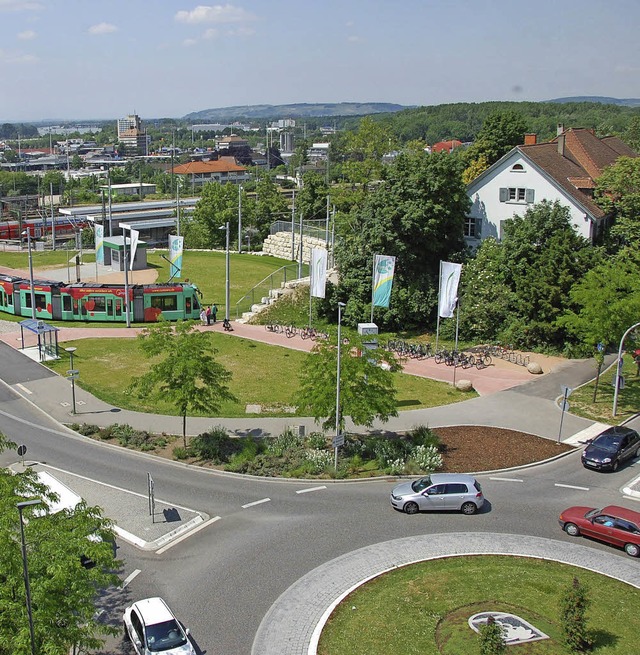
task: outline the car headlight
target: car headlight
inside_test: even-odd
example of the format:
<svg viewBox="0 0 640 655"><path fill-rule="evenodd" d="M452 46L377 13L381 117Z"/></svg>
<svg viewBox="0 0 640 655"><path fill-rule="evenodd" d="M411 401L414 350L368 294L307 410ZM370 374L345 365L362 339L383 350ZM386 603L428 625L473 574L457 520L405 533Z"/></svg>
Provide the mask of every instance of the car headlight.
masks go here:
<svg viewBox="0 0 640 655"><path fill-rule="evenodd" d="M394 500L399 501L402 499L402 496L397 496L393 494L391 494L391 498Z"/></svg>
<svg viewBox="0 0 640 655"><path fill-rule="evenodd" d="M602 460L602 463L606 464L611 462L612 461L611 458L607 457Z"/></svg>

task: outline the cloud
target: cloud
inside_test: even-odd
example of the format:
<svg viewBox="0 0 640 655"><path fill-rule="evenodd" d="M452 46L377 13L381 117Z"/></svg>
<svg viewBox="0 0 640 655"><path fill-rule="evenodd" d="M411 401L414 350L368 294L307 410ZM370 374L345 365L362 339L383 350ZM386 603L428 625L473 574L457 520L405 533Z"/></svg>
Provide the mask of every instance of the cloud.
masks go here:
<svg viewBox="0 0 640 655"><path fill-rule="evenodd" d="M197 39L188 38L183 41L183 46L187 47L191 47L197 44Z"/></svg>
<svg viewBox="0 0 640 655"><path fill-rule="evenodd" d="M224 5L205 6L201 5L196 7L190 11L178 11L175 16L176 21L189 24L194 24L211 23L218 24L244 22L256 20L255 15L241 8L228 4Z"/></svg>
<svg viewBox="0 0 640 655"><path fill-rule="evenodd" d="M35 38L37 33L31 30L27 30L17 34L17 38L21 40L30 40Z"/></svg>
<svg viewBox="0 0 640 655"><path fill-rule="evenodd" d="M236 29L229 29L226 34L230 36L247 37L252 36L257 32L253 28L245 27L240 27Z"/></svg>
<svg viewBox="0 0 640 655"><path fill-rule="evenodd" d="M347 41L350 43L363 43L364 39L363 38L356 35L351 35L347 37Z"/></svg>
<svg viewBox="0 0 640 655"><path fill-rule="evenodd" d="M88 29L88 33L92 35L99 35L111 33L115 32L119 29L115 25L105 22L93 25Z"/></svg>
<svg viewBox="0 0 640 655"><path fill-rule="evenodd" d="M42 3L25 0L0 0L0 11L31 11L43 9Z"/></svg>
<svg viewBox="0 0 640 655"><path fill-rule="evenodd" d="M203 34L203 38L206 39L214 39L218 37L220 33L218 29L214 28L208 28Z"/></svg>
<svg viewBox="0 0 640 655"><path fill-rule="evenodd" d="M27 63L25 64L35 63L39 61L38 57L34 55L24 53L14 52L8 52L0 49L0 63L18 64Z"/></svg>

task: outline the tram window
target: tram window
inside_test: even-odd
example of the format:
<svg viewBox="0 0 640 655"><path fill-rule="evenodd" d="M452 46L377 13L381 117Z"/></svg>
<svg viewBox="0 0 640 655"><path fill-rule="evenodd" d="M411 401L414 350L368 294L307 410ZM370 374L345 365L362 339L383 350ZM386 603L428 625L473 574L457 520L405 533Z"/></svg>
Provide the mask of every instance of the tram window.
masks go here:
<svg viewBox="0 0 640 655"><path fill-rule="evenodd" d="M191 314L191 299L190 297L186 297L185 300L185 312L187 316Z"/></svg>
<svg viewBox="0 0 640 655"><path fill-rule="evenodd" d="M42 310L46 310L46 295L37 293L34 294L35 298L35 303L36 309ZM31 300L31 292L25 294L25 305L28 309L32 307Z"/></svg>
<svg viewBox="0 0 640 655"><path fill-rule="evenodd" d="M177 311L177 297L176 293L171 295L162 295L164 296L155 295L151 297L151 307L159 309L162 311Z"/></svg>
<svg viewBox="0 0 640 655"><path fill-rule="evenodd" d="M113 313L113 301L110 297L108 300L107 298L107 313L111 316Z"/></svg>
<svg viewBox="0 0 640 655"><path fill-rule="evenodd" d="M89 307L91 302L93 302L93 307L90 311L97 312L106 312L106 304L104 296L91 296L87 299L86 303Z"/></svg>
<svg viewBox="0 0 640 655"><path fill-rule="evenodd" d="M121 316L122 314L122 304L120 300L116 300L116 306L115 304L116 312L115 310L116 316Z"/></svg>
<svg viewBox="0 0 640 655"><path fill-rule="evenodd" d="M63 311L68 312L72 311L72 300L71 296L66 295L62 297L63 305Z"/></svg>

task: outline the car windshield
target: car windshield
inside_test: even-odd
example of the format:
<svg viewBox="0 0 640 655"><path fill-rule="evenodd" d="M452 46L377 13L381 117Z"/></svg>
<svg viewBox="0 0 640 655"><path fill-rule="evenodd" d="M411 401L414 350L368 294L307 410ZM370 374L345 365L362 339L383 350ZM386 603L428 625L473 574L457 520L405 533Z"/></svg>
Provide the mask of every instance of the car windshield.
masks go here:
<svg viewBox="0 0 640 655"><path fill-rule="evenodd" d="M417 480L412 483L411 487L414 492L419 492L431 485L431 477L427 476L418 480Z"/></svg>
<svg viewBox="0 0 640 655"><path fill-rule="evenodd" d="M593 445L604 450L613 451L618 450L620 443L620 437L612 435L602 435L594 440Z"/></svg>
<svg viewBox="0 0 640 655"><path fill-rule="evenodd" d="M146 638L149 651L158 652L164 651L181 646L186 643L186 639L176 620L171 620L146 627Z"/></svg>
<svg viewBox="0 0 640 655"><path fill-rule="evenodd" d="M586 512L585 517L586 519L590 519L599 514L601 510L599 509L593 509Z"/></svg>

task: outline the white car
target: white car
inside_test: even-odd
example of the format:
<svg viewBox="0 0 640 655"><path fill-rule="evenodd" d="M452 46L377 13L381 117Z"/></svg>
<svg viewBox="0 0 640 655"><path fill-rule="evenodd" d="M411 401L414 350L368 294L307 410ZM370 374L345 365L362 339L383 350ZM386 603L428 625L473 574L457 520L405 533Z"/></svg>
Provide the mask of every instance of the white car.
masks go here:
<svg viewBox="0 0 640 655"><path fill-rule="evenodd" d="M123 618L125 638L129 638L135 650L138 655L152 655L156 653L163 653L167 655L197 655L195 650L189 639L189 630L182 627L163 599L157 597L140 600L125 609Z"/></svg>

